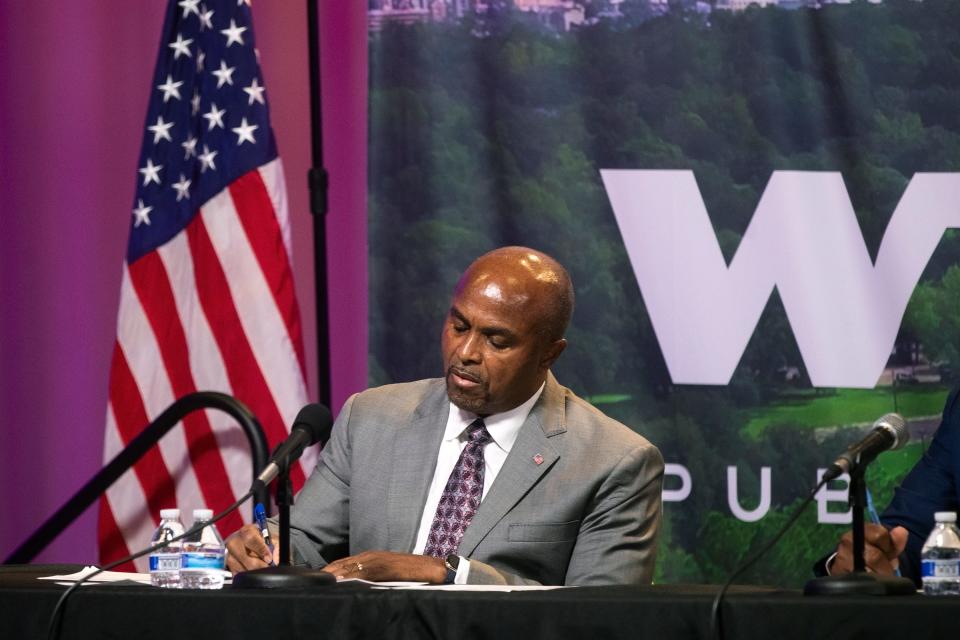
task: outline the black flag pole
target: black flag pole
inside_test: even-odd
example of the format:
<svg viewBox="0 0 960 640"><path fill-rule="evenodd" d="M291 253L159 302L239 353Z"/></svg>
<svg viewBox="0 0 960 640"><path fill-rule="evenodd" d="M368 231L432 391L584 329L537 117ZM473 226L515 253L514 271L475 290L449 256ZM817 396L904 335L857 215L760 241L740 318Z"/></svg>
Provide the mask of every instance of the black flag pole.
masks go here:
<svg viewBox="0 0 960 640"><path fill-rule="evenodd" d="M325 223L328 210L328 174L323 165L322 109L321 100L320 49L318 0L307 0L310 104L311 154L311 166L308 172L308 182L310 209L313 219L314 257L318 369L318 400L322 405L331 406L331 386L329 324L327 291L326 234Z"/></svg>

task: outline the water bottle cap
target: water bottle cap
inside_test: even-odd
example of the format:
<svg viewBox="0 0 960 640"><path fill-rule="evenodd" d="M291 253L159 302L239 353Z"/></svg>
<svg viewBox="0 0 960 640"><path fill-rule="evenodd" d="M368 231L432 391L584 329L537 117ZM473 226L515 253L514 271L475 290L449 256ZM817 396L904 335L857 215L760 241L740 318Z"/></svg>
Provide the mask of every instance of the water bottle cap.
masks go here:
<svg viewBox="0 0 960 640"><path fill-rule="evenodd" d="M210 509L193 509L193 515L194 521L206 520L210 520L213 515L213 511Z"/></svg>
<svg viewBox="0 0 960 640"><path fill-rule="evenodd" d="M956 522L957 518L956 512L943 511L945 512L935 512L935 522Z"/></svg>
<svg viewBox="0 0 960 640"><path fill-rule="evenodd" d="M177 508L170 508L166 509L161 509L160 514L161 519L167 520L174 519L179 519L180 515L180 510Z"/></svg>

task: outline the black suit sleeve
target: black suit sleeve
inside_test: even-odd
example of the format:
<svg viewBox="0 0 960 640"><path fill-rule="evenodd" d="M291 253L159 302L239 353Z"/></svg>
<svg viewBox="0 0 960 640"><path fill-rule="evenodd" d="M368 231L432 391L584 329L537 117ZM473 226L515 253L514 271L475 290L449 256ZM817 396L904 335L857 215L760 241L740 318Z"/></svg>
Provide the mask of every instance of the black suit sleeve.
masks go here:
<svg viewBox="0 0 960 640"><path fill-rule="evenodd" d="M935 511L958 511L958 468L960 461L960 390L956 389L948 397L944 410L941 423L927 451L896 490L893 500L881 516L881 521L888 527L903 526L909 531L909 538L905 551L900 557L900 569L903 576L910 578L920 586L920 557L922 547L933 526Z"/></svg>

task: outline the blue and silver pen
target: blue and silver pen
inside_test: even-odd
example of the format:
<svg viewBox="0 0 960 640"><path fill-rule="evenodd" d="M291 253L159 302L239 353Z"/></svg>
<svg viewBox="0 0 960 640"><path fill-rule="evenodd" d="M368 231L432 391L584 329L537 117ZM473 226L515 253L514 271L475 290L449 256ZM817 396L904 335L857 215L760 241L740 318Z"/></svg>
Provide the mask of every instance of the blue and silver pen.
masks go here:
<svg viewBox="0 0 960 640"><path fill-rule="evenodd" d="M871 521L876 524L882 524L878 513L876 510L870 489L866 488L865 490L867 503L867 511ZM902 576L899 568L896 568L894 573L898 576Z"/></svg>
<svg viewBox="0 0 960 640"><path fill-rule="evenodd" d="M262 536L270 552L269 566L275 566L273 559L274 548L267 525L266 518L265 509L262 503L256 503L254 514Z"/></svg>

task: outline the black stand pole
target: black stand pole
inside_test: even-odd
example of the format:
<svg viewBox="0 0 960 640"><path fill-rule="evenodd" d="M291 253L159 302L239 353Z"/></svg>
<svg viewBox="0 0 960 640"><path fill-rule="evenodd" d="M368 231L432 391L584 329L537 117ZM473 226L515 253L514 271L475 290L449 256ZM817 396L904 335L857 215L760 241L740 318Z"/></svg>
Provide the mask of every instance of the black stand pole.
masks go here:
<svg viewBox="0 0 960 640"><path fill-rule="evenodd" d="M277 487L277 501L279 512L279 566L291 566L290 560L291 556L290 549L290 507L293 501L292 485L289 477L289 473L285 471L282 475Z"/></svg>
<svg viewBox="0 0 960 640"><path fill-rule="evenodd" d="M281 467L277 487L277 501L279 512L279 566L270 567L239 573L233 577L233 588L250 589L297 588L326 586L336 583L336 578L328 572L303 566L292 566L290 550L290 507L293 503L293 494L289 471L290 467L290 459L285 459Z"/></svg>
<svg viewBox="0 0 960 640"><path fill-rule="evenodd" d="M849 500L853 515L853 539L854 571L846 575L821 577L808 581L804 588L805 595L839 595L843 594L887 596L892 595L913 595L917 589L911 580L896 576L885 576L867 572L864 559L865 533L864 510L866 506L866 486L864 476L866 465L850 472Z"/></svg>
<svg viewBox="0 0 960 640"><path fill-rule="evenodd" d="M852 474L849 489L849 502L852 509L853 529L853 547L854 573L866 573L866 568L864 555L865 547L865 529L864 510L866 506L866 487L863 470L858 470Z"/></svg>
<svg viewBox="0 0 960 640"><path fill-rule="evenodd" d="M313 219L314 256L318 370L318 398L321 405L331 406L331 386L326 249L326 234L325 225L328 208L328 174L323 165L322 106L321 97L320 47L317 0L307 0L308 41L311 133L311 151L312 165L308 172L308 182L310 209Z"/></svg>

